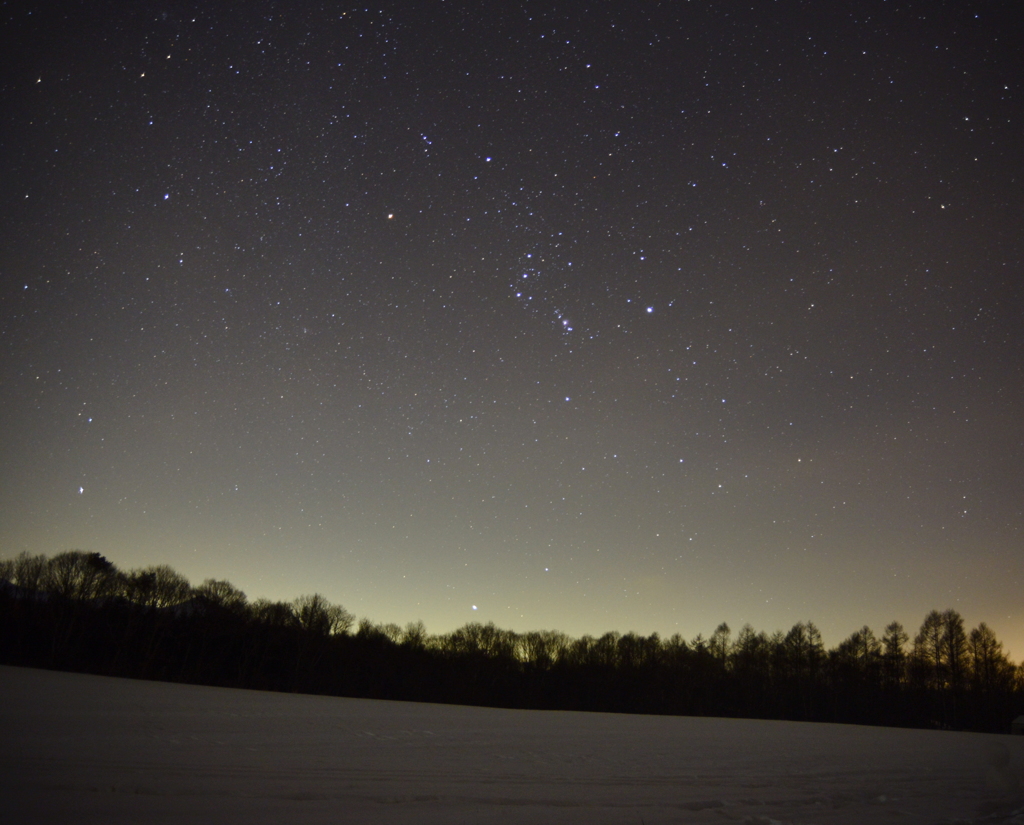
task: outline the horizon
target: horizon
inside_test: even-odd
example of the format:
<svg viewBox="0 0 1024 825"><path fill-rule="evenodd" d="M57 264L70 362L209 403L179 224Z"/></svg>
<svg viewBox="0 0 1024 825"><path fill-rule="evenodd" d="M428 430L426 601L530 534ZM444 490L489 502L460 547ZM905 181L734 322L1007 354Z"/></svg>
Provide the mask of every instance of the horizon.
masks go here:
<svg viewBox="0 0 1024 825"><path fill-rule="evenodd" d="M524 635L532 631L551 631L563 633L571 639L578 639L585 636L599 638L608 632L623 635L634 633L646 638L656 633L663 642L678 634L688 646L699 637L707 641L722 623L729 627L730 642L734 642L739 631L748 624L755 633L763 633L770 637L777 633L783 635L798 623L812 624L821 634L824 651L833 650L852 635L867 625L879 640L885 627L892 621L899 622L908 635L906 646L908 653L913 650L915 638L925 618L924 614L917 622L907 622L895 617L877 625L865 622L834 639L822 629L822 625L813 617L805 617L795 620L791 626L772 628L758 627L747 622L734 624L725 617L713 627L692 632L677 630L667 633L656 630L639 630L635 627L607 628L577 632L560 627L548 626L520 626L501 624L483 615L478 615L458 625L436 631L422 618L395 620L388 617L374 617L351 610L347 603L321 591L310 591L278 598L252 594L230 578L221 576L206 578L228 583L242 592L248 606L261 599L292 605L304 596L319 595L352 615L352 627L345 633L355 633L363 620L377 627L392 624L404 629L407 625L422 622L428 636L440 638L472 623L491 624L501 629ZM1024 666L1024 660L1017 661L999 628L983 618L974 621L960 613L964 621L964 628L967 633L981 624L988 626L1002 645L1002 651L1012 664ZM193 579L180 570L174 571L186 577L194 590L204 582ZM115 560L108 559L123 576L136 571L120 568ZM932 607L939 612L954 608ZM87 553L97 551L78 550Z"/></svg>

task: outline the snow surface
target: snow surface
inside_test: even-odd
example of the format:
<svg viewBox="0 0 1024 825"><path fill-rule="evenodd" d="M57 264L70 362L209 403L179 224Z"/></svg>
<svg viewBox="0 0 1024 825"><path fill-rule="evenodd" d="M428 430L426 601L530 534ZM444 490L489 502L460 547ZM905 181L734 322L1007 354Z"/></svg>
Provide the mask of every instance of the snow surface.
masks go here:
<svg viewBox="0 0 1024 825"><path fill-rule="evenodd" d="M1024 737L766 721L503 710L243 691L0 667L0 821L12 823L216 823L517 823L758 823L1024 823Z"/></svg>

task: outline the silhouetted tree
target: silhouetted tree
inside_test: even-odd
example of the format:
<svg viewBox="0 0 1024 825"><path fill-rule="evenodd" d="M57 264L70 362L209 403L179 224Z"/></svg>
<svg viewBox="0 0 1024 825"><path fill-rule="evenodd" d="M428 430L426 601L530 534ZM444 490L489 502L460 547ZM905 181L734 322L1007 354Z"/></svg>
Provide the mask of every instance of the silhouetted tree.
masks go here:
<svg viewBox="0 0 1024 825"><path fill-rule="evenodd" d="M48 561L45 555L33 555L23 552L10 562L9 572L5 575L11 583L28 590L42 591L45 589L44 582Z"/></svg>
<svg viewBox="0 0 1024 825"><path fill-rule="evenodd" d="M882 654L882 647L870 627L865 625L841 643L837 649L838 657L853 670L870 681L874 682Z"/></svg>
<svg viewBox="0 0 1024 825"><path fill-rule="evenodd" d="M293 603L295 616L300 626L305 630L316 635L325 636L346 633L352 626L354 617L340 605L332 604L324 597L319 594L300 596Z"/></svg>
<svg viewBox="0 0 1024 825"><path fill-rule="evenodd" d="M733 672L741 675L743 679L747 679L760 681L769 679L770 673L770 641L764 632L756 633L749 623L741 627L731 651L731 665Z"/></svg>
<svg viewBox="0 0 1024 825"><path fill-rule="evenodd" d="M677 633L662 642L662 660L670 666L675 667L679 666L687 661L690 653L690 649L688 644L681 634Z"/></svg>
<svg viewBox="0 0 1024 825"><path fill-rule="evenodd" d="M269 626L283 628L299 626L294 607L291 603L260 598L251 604L250 613L256 622Z"/></svg>
<svg viewBox="0 0 1024 825"><path fill-rule="evenodd" d="M1008 690L1012 689L1014 669L1003 651L1003 645L996 637L994 632L983 622L969 634L967 645L968 655L971 667L972 688L979 691Z"/></svg>
<svg viewBox="0 0 1024 825"><path fill-rule="evenodd" d="M42 580L43 588L55 595L68 599L83 600L99 598L110 594L115 590L117 571L115 566L99 553L70 550L57 555L47 561Z"/></svg>
<svg viewBox="0 0 1024 825"><path fill-rule="evenodd" d="M491 658L502 659L508 662L519 660L518 649L518 636L514 631L498 628L492 621L480 627L480 644L482 652Z"/></svg>
<svg viewBox="0 0 1024 825"><path fill-rule="evenodd" d="M928 613L914 642L912 670L915 685L929 693L933 700L932 723L947 726L957 726L963 702L963 692L966 682L968 643L961 615L956 611L949 609L942 612L935 610Z"/></svg>
<svg viewBox="0 0 1024 825"><path fill-rule="evenodd" d="M784 642L791 674L801 678L809 678L815 675L819 669L824 658L824 649L820 632L812 622L799 622L786 634Z"/></svg>
<svg viewBox="0 0 1024 825"><path fill-rule="evenodd" d="M442 637L442 649L447 653L463 656L483 654L484 649L482 637L483 624L473 622L463 626Z"/></svg>
<svg viewBox="0 0 1024 825"><path fill-rule="evenodd" d="M916 678L927 688L936 689L944 687L945 683L943 649L943 641L945 624L942 614L937 610L932 610L926 616L914 640L913 653L913 665Z"/></svg>
<svg viewBox="0 0 1024 825"><path fill-rule="evenodd" d="M595 641L592 648L592 656L595 663L610 668L616 667L618 663L618 645L620 634L614 631L609 631Z"/></svg>
<svg viewBox="0 0 1024 825"><path fill-rule="evenodd" d="M557 663L562 660L570 640L565 634L555 631L533 631L520 635L520 647L524 661L541 670L547 670Z"/></svg>
<svg viewBox="0 0 1024 825"><path fill-rule="evenodd" d="M789 693L792 701L791 712L795 718L809 720L817 717L817 697L821 667L825 659L825 654L820 632L812 622L799 622L786 634L783 641L784 660Z"/></svg>
<svg viewBox="0 0 1024 825"><path fill-rule="evenodd" d="M192 596L192 588L187 578L165 565L157 565L138 570L132 570L126 577L126 591L130 600L142 606L158 609L173 607L187 602Z"/></svg>
<svg viewBox="0 0 1024 825"><path fill-rule="evenodd" d="M371 640L389 645L399 645L404 632L398 624L377 624L366 618L359 621L355 635L360 640Z"/></svg>
<svg viewBox="0 0 1024 825"><path fill-rule="evenodd" d="M415 649L424 649L427 645L428 636L425 625L422 621L408 623L404 629L400 642L404 646Z"/></svg>
<svg viewBox="0 0 1024 825"><path fill-rule="evenodd" d="M962 690L965 684L966 678L967 653L968 641L962 617L956 610L948 609L942 613L942 626L941 653L949 687L956 691Z"/></svg>
<svg viewBox="0 0 1024 825"><path fill-rule="evenodd" d="M399 644L403 637L403 629L397 623L383 623L378 626L381 634L389 640L393 644Z"/></svg>
<svg viewBox="0 0 1024 825"><path fill-rule="evenodd" d="M716 629L708 641L708 647L709 651L714 658L719 661L724 668L727 661L730 650L731 636L731 631L728 623L722 622Z"/></svg>
<svg viewBox="0 0 1024 825"><path fill-rule="evenodd" d="M568 664L575 668L582 668L593 663L594 659L593 649L596 641L592 635L586 634L570 642L565 653L565 658Z"/></svg>
<svg viewBox="0 0 1024 825"><path fill-rule="evenodd" d="M882 639L883 675L884 684L892 689L901 686L905 680L906 658L905 647L910 638L900 622L894 621L886 626Z"/></svg>
<svg viewBox="0 0 1024 825"><path fill-rule="evenodd" d="M248 608L247 599L245 593L226 581L208 578L194 590L194 595L209 604L219 607L239 615L245 614Z"/></svg>
<svg viewBox="0 0 1024 825"><path fill-rule="evenodd" d="M616 665L623 669L635 669L641 667L645 662L645 650L644 639L634 632L628 632L618 638L615 657Z"/></svg>
<svg viewBox="0 0 1024 825"><path fill-rule="evenodd" d="M829 695L832 709L831 716L840 721L865 723L877 720L878 691L882 689L882 647L870 627L864 626L844 640L828 654L831 676L831 688Z"/></svg>

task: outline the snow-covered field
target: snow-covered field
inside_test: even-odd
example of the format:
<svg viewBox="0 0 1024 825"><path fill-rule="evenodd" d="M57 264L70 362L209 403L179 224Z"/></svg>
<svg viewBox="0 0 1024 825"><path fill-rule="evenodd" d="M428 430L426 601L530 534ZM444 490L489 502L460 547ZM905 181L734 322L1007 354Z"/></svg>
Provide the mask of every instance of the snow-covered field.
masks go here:
<svg viewBox="0 0 1024 825"><path fill-rule="evenodd" d="M859 823L1024 822L1024 737L762 721L501 710L267 693L126 680L0 666L0 821L14 823L383 823L636 823Z"/></svg>

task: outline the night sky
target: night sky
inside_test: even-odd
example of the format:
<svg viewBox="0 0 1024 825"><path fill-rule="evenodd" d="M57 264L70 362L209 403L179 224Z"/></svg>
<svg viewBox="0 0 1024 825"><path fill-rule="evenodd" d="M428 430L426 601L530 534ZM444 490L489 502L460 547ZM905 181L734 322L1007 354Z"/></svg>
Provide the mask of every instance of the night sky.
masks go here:
<svg viewBox="0 0 1024 825"><path fill-rule="evenodd" d="M771 631L812 619L832 646L860 627L902 620L913 636L928 610L956 608L970 627L987 621L1016 659L1024 655L1024 265L1024 62L1009 3L596 2L191 3L3 3L0 177L0 555L98 550L124 569L167 563L194 582L226 578L253 598L285 599L315 591L376 622L422 621L436 634L475 620L518 630L710 634L720 621Z"/></svg>

